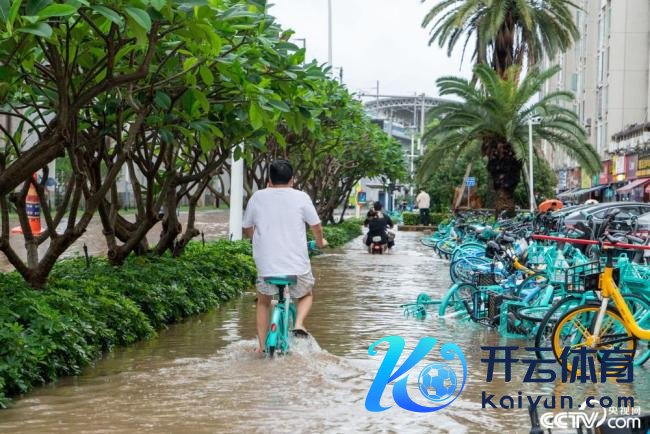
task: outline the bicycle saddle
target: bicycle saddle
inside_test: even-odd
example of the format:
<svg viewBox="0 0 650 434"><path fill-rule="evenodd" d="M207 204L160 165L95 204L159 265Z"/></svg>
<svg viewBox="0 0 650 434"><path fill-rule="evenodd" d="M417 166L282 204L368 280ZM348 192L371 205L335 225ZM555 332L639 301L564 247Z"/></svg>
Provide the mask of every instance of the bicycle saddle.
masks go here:
<svg viewBox="0 0 650 434"><path fill-rule="evenodd" d="M626 236L628 240L634 243L641 244L645 243L648 240L643 238L631 235L628 235Z"/></svg>
<svg viewBox="0 0 650 434"><path fill-rule="evenodd" d="M268 283L273 285L280 286L295 285L297 282L297 276L293 275L294 276L282 276L264 277L264 281Z"/></svg>
<svg viewBox="0 0 650 434"><path fill-rule="evenodd" d="M613 236L609 234L606 234L605 236L607 240L608 241L613 244L621 243L625 241L625 239L623 238L618 238Z"/></svg>

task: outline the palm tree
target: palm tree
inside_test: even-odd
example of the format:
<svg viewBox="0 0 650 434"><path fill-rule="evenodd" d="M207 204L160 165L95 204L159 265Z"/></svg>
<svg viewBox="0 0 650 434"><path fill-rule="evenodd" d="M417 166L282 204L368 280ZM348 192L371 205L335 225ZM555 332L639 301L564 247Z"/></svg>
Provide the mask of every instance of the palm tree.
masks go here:
<svg viewBox="0 0 650 434"><path fill-rule="evenodd" d="M476 45L472 58L479 64L488 63L503 77L507 69L513 65L524 65L524 60L530 68L541 60L545 51L551 58L558 52L566 51L579 37L579 32L573 20L571 9L579 7L570 0L442 0L427 13L422 24L424 28L431 26L429 45L436 42L442 47L446 45L449 55L460 41L464 39L463 56L469 42L475 39Z"/></svg>
<svg viewBox="0 0 650 434"><path fill-rule="evenodd" d="M421 180L436 169L437 162L446 154L460 155L478 143L482 155L487 158L487 168L497 195L495 207L498 213L503 210L514 211L514 191L521 178L522 163L527 155L528 143L528 119L533 116L540 117L540 123L534 126L533 137L535 141L546 140L552 147L561 149L581 164L582 169L595 174L600 168L600 160L597 153L586 140L586 135L575 113L559 104L563 101L573 101L573 93L560 91L551 92L534 102L545 81L560 71L558 66L545 71L530 70L523 80L519 81L520 67L512 67L505 71L505 79L487 65L477 65L473 71L478 83L457 77L443 77L437 80L440 95L453 97L440 103L429 112L430 116L439 119L439 123L426 132L426 138L434 142L423 159L418 175Z"/></svg>

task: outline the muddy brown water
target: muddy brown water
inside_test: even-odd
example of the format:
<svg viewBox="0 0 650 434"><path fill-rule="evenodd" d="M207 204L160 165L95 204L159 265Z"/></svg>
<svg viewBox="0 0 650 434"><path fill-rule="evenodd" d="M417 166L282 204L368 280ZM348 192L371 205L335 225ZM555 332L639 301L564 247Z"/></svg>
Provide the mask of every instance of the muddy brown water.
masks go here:
<svg viewBox="0 0 650 434"><path fill-rule="evenodd" d="M96 216L89 224L86 230L67 250L62 256L64 258L84 255L83 246L87 245L89 256L105 256L107 248L100 219ZM229 215L227 210L199 210L196 215L195 226L199 231L203 232L206 240L214 239L228 234L228 219ZM26 256L23 235L11 233L10 243L19 256L25 260ZM150 245L154 246L160 236L163 224L159 222L146 234ZM0 253L0 271L11 271L13 268L4 254ZM185 229L188 213L184 212L179 212L179 220ZM39 255L45 254L50 242L46 241L38 247ZM58 227L58 232L63 233L68 223L67 218L64 218ZM135 215L126 214L125 219L135 221ZM10 227L18 227L18 221L10 221Z"/></svg>
<svg viewBox="0 0 650 434"><path fill-rule="evenodd" d="M578 406L587 395L635 396L636 405L647 406L650 394L646 368L636 369L634 385L594 385L586 386L521 383L528 365L514 364L512 382L504 382L502 373L488 384L481 345L527 345L525 341L500 338L497 333L454 318L438 318L435 314L421 321L405 318L399 304L414 300L421 291L440 297L449 286L448 264L418 242L418 233L399 233L395 252L385 255L368 256L357 239L343 249L330 252L312 261L317 284L315 305L306 325L316 339L297 342L293 354L272 361L254 356L254 293L250 293L214 311L168 328L153 339L110 353L76 377L63 379L52 385L40 388L16 401L9 410L0 411L0 433L118 433L311 432L477 432L528 432L530 428L526 409L482 409L481 392L495 395L494 403L503 395L540 394L546 397L571 395ZM384 345L376 356L368 356L368 346L386 335L401 335L408 343L401 361L423 336L434 336L442 343L457 342L467 358L468 375L466 388L454 403L441 411L425 414L412 413L393 404L390 385L383 394L382 405L393 407L381 413L368 412L363 402L386 349ZM418 370L410 375L409 393L416 397ZM523 357L532 357L529 353L519 352Z"/></svg>

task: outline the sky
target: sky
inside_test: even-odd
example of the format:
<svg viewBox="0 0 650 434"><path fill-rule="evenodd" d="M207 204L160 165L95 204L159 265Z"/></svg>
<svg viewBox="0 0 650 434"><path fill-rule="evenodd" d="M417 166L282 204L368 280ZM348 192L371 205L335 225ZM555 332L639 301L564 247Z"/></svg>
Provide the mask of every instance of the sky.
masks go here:
<svg viewBox="0 0 650 434"><path fill-rule="evenodd" d="M467 57L461 66L461 50L448 57L445 49L428 45L428 30L420 28L425 12L435 4L437 0L426 0L424 4L419 0L332 0L333 34L333 63L335 67L343 67L343 81L352 92L375 94L378 80L380 95L409 95L425 93L430 96L437 96L436 78L447 75L460 75L469 77L471 65ZM269 13L277 18L282 27L293 29L295 39L306 38L307 60L315 59L326 64L328 55L328 27L327 0L268 0L272 5ZM293 40L298 46L303 41Z"/></svg>

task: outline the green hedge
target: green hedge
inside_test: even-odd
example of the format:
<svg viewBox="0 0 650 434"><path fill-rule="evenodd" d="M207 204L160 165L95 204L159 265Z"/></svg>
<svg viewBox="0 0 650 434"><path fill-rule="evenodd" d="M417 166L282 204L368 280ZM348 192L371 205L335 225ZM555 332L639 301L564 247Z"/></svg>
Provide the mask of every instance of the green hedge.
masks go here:
<svg viewBox="0 0 650 434"><path fill-rule="evenodd" d="M130 344L155 334L155 330L194 314L206 311L239 294L254 283L255 269L248 242L232 243L220 241L203 245L191 242L182 258L150 256L129 257L122 267L111 267L105 259L93 258L89 270L81 258L64 260L57 264L44 290L35 290L28 287L17 273L0 274L0 407L6 406L9 396L24 393L34 386L51 381L60 376L78 374L83 366L114 346Z"/></svg>
<svg viewBox="0 0 650 434"><path fill-rule="evenodd" d="M328 242L330 247L339 247L345 244L349 241L363 234L362 227L362 220L354 218L349 218L340 223L329 225L325 225L323 229L324 235ZM313 239L313 236L309 232L309 240Z"/></svg>
<svg viewBox="0 0 650 434"><path fill-rule="evenodd" d="M405 225L420 225L420 216L419 212L405 212L401 214ZM449 217L447 213L438 213L434 212L430 214L430 223L433 225L438 225Z"/></svg>
<svg viewBox="0 0 650 434"><path fill-rule="evenodd" d="M403 212L402 214L403 224L406 225L410 226L415 225L419 225L420 223L420 215L419 213L409 212Z"/></svg>

